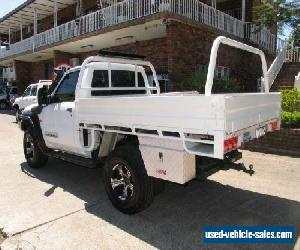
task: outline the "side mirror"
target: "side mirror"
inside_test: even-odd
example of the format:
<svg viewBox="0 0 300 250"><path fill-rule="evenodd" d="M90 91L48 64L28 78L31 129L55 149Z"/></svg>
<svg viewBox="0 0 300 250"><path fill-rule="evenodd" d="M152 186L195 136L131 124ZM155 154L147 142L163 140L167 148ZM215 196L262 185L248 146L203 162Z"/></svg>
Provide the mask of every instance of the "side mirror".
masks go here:
<svg viewBox="0 0 300 250"><path fill-rule="evenodd" d="M38 90L37 98L38 100L38 104L39 106L43 106L48 104L48 91L46 86L44 86Z"/></svg>

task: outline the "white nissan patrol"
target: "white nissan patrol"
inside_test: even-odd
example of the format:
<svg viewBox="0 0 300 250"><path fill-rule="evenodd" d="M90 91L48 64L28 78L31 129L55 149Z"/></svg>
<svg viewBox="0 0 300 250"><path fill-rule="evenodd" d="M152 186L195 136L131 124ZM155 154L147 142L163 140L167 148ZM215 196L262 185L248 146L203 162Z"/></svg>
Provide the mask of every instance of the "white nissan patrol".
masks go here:
<svg viewBox="0 0 300 250"><path fill-rule="evenodd" d="M29 85L25 90L22 96L15 99L13 104L12 105L12 106L16 113L16 121L18 122L20 119L20 115L22 112L26 107L37 103L37 94L39 89L45 86L48 88L52 83L52 81L46 80L40 80L39 83Z"/></svg>
<svg viewBox="0 0 300 250"><path fill-rule="evenodd" d="M184 184L196 178L201 157L223 160L242 157L237 150L243 143L262 136L266 133L280 128L280 93L269 93L266 61L263 51L221 36L215 40L212 50L206 85L205 94L191 93L175 93L161 94L155 70L151 63L138 56L120 53L106 52L102 51L100 55L86 59L82 65L67 72L51 93L47 93L47 89L41 88L38 92L38 106L24 110L21 127L24 132L24 154L29 166L33 168L39 168L45 165L49 157L56 157L86 167L96 166L99 161L104 163L104 185L109 198L116 208L127 214L137 213L150 205L156 193L161 189L163 180ZM257 54L261 57L264 76L264 93L211 94L218 50L221 43ZM148 81L147 75L151 72L154 83Z"/></svg>

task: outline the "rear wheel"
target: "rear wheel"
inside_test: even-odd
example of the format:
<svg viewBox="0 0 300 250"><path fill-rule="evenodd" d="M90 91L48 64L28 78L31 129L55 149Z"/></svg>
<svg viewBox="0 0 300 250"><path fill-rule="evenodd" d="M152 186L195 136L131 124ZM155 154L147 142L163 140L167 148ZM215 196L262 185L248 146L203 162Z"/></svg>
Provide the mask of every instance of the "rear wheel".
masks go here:
<svg viewBox="0 0 300 250"><path fill-rule="evenodd" d="M128 146L123 146L118 148L112 152L106 161L104 169L104 180L105 188L109 198L115 207L122 212L128 214L132 214L140 212L149 206L153 200L154 194L153 180L147 175L143 160L139 149L135 146Z"/></svg>
<svg viewBox="0 0 300 250"><path fill-rule="evenodd" d="M23 145L24 149L24 154L28 164L31 168L41 168L47 164L48 158L41 150L38 146L36 141L34 141L32 134L28 131L26 131L24 135Z"/></svg>

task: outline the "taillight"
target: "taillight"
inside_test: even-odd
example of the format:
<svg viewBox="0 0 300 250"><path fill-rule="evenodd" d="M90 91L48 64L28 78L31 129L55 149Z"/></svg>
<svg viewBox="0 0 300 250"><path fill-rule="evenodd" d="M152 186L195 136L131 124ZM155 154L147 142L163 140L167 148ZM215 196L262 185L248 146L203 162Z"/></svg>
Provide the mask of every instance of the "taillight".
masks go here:
<svg viewBox="0 0 300 250"><path fill-rule="evenodd" d="M237 137L233 137L229 139L226 139L224 142L224 153L226 153L235 149L237 149L238 143L238 137L236 136Z"/></svg>
<svg viewBox="0 0 300 250"><path fill-rule="evenodd" d="M271 126L272 130L274 130L278 129L278 122L276 121L272 122L271 121Z"/></svg>

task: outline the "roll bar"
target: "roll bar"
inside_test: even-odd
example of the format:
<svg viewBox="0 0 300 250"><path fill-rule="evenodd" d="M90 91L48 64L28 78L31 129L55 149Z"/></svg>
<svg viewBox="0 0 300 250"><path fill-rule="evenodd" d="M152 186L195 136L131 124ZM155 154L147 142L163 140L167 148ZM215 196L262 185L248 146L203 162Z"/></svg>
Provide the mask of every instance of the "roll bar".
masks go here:
<svg viewBox="0 0 300 250"><path fill-rule="evenodd" d="M208 69L207 79L205 89L205 96L211 96L211 92L212 90L215 71L217 59L217 56L220 44L224 44L233 47L250 52L251 53L259 55L261 58L263 75L263 79L264 89L266 93L269 93L269 85L267 73L267 64L264 52L258 49L253 47L237 41L223 36L220 36L216 38L214 42L211 50L210 61Z"/></svg>

